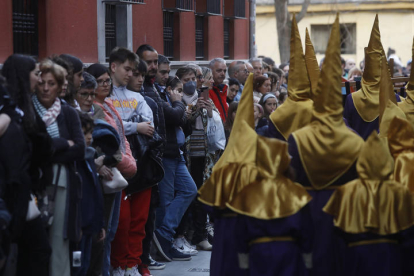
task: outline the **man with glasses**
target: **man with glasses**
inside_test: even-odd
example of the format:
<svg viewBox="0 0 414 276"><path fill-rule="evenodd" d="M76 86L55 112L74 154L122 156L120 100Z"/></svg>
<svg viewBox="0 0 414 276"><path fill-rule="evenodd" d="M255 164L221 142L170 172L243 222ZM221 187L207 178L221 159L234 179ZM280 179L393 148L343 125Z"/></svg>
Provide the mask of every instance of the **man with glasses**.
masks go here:
<svg viewBox="0 0 414 276"><path fill-rule="evenodd" d="M228 104L226 103L227 97L227 92L228 86L225 84L223 82L226 77L227 67L224 59L220 58L215 58L211 60L209 65L212 71L214 83L212 88L209 92L209 97L214 103L216 107L219 111L222 121L225 122L227 117Z"/></svg>
<svg viewBox="0 0 414 276"><path fill-rule="evenodd" d="M244 61L234 61L229 65L228 72L229 78L232 78L237 79L240 85L237 94L234 99L234 101L240 101L241 96L244 86L244 84L249 74L249 72Z"/></svg>

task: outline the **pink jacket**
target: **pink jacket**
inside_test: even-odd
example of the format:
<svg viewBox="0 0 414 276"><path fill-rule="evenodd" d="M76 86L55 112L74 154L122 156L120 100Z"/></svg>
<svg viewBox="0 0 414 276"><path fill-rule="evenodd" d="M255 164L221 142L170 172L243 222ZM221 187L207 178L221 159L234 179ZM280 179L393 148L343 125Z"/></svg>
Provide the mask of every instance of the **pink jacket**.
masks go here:
<svg viewBox="0 0 414 276"><path fill-rule="evenodd" d="M129 143L126 139L124 129L122 124L122 132L119 132L116 122L111 113L101 104L95 101L94 103L101 107L105 114L105 121L109 123L113 127L117 130L120 137L120 139L124 139L125 143L126 152L122 154L122 160L117 166L118 169L125 178L130 178L134 176L137 170L136 163L131 151ZM122 123L122 120L119 114L116 110L112 103L112 99L106 98L105 102L112 112L117 116L119 121Z"/></svg>

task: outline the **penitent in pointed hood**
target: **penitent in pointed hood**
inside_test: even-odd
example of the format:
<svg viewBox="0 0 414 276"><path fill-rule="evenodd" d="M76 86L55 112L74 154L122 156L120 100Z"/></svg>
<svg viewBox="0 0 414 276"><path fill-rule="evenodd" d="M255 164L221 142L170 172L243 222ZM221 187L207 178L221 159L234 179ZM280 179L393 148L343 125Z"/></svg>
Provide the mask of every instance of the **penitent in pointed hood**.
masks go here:
<svg viewBox="0 0 414 276"><path fill-rule="evenodd" d="M316 92L320 71L316 57L313 45L309 35L308 29L306 28L305 52L305 60L309 78L311 85L311 92L312 96L317 93Z"/></svg>
<svg viewBox="0 0 414 276"><path fill-rule="evenodd" d="M381 75L381 63L382 55L385 55L381 42L379 27L378 15L377 14L372 29L370 40L367 48L365 48L365 65L361 83L361 89L351 95L356 109L362 119L367 122L372 122L378 117L379 113L378 109L379 103L379 90Z"/></svg>
<svg viewBox="0 0 414 276"><path fill-rule="evenodd" d="M386 235L395 234L410 227L414 224L414 200L413 196L408 189L391 178L394 167L394 162L385 144L374 131L368 138L361 151L357 164L357 169L359 178L344 185L338 188L331 197L329 201L322 210L334 216L334 225L339 228L348 233L357 234L369 232L381 235Z"/></svg>
<svg viewBox="0 0 414 276"><path fill-rule="evenodd" d="M397 106L396 98L394 92L394 88L392 83L388 64L385 56L382 56L381 67L381 77L379 99L379 123L380 137L386 138L392 119L395 117L406 119L404 112Z"/></svg>
<svg viewBox="0 0 414 276"><path fill-rule="evenodd" d="M239 179L241 172L243 175L244 183L248 184L255 179L255 171L250 169L254 164L256 156L256 144L257 136L254 130L254 122L253 99L252 95L253 91L253 74L250 74L245 84L239 105L237 114L233 126L227 146L223 154L214 167L210 179L199 189L199 200L205 204L222 209L226 208L226 204L230 198L234 188L237 179Z"/></svg>
<svg viewBox="0 0 414 276"><path fill-rule="evenodd" d="M293 136L297 144L300 157L309 179L312 185L315 189L322 189L330 185L347 172L357 159L360 150L363 144L363 139L350 130L345 124L343 120L343 112L341 86L341 76L342 74L340 52L340 36L339 17L338 14L333 25L327 49L316 92L314 96L314 106L312 120L309 125L293 133Z"/></svg>
<svg viewBox="0 0 414 276"><path fill-rule="evenodd" d="M407 119L414 127L414 66L411 67L410 79L408 83L406 93L407 91L407 96L405 100L401 102L398 103L398 106L403 110L407 117ZM414 59L414 39L413 37L412 52L412 59Z"/></svg>
<svg viewBox="0 0 414 276"><path fill-rule="evenodd" d="M289 81L288 90L288 98L284 103L271 114L270 119L278 130L283 136L287 140L290 134L294 131L306 125L310 122L312 105L311 96L311 87L306 66L302 45L295 16L293 15L291 32L290 49Z"/></svg>

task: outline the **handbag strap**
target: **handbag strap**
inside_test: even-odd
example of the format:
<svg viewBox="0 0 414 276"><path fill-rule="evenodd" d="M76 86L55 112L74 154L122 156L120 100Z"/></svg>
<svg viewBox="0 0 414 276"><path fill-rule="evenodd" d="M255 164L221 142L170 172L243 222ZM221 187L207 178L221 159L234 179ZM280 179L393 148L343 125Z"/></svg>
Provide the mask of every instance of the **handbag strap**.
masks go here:
<svg viewBox="0 0 414 276"><path fill-rule="evenodd" d="M57 189L60 176L61 169L61 165L59 164L58 163L58 168L56 178L54 185L54 187L55 185L54 190L51 200L54 201L57 193Z"/></svg>

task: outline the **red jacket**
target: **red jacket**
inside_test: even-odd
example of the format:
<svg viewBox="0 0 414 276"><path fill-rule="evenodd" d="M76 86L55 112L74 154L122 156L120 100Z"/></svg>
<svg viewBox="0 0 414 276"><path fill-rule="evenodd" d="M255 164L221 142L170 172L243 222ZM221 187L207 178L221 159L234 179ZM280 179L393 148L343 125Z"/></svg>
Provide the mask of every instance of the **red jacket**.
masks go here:
<svg viewBox="0 0 414 276"><path fill-rule="evenodd" d="M213 87L209 92L209 96L210 98L214 103L216 107L219 111L222 121L225 122L227 117L228 106L227 101L227 92L228 86L224 84L222 84L218 86L213 85Z"/></svg>

